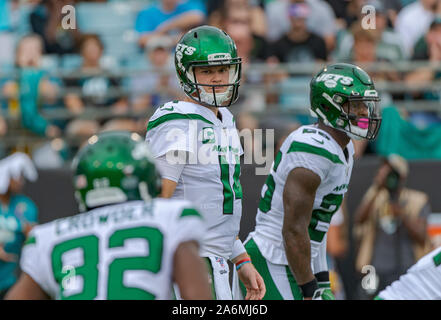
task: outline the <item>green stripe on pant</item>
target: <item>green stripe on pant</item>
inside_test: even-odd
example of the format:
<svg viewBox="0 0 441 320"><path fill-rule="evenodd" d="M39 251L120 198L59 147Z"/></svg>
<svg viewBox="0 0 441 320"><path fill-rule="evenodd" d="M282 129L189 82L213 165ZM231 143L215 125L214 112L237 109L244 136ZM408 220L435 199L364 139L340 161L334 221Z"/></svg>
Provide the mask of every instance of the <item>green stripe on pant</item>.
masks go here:
<svg viewBox="0 0 441 320"><path fill-rule="evenodd" d="M210 279L210 284L212 292L212 298L213 300L217 300L216 292L215 287L213 272L213 268L210 259L207 257L205 257L203 258L207 265L207 267Z"/></svg>
<svg viewBox="0 0 441 320"><path fill-rule="evenodd" d="M268 267L266 259L263 256L254 240L252 238L246 242L245 247L252 260L253 264L264 280L266 288L266 293L263 300L282 300L284 299L272 277ZM286 276L289 282L289 285L294 299L299 300L303 299L300 289L297 285L293 275L288 266L285 266L286 272ZM242 293L245 298L246 295L246 289L240 281L239 282Z"/></svg>

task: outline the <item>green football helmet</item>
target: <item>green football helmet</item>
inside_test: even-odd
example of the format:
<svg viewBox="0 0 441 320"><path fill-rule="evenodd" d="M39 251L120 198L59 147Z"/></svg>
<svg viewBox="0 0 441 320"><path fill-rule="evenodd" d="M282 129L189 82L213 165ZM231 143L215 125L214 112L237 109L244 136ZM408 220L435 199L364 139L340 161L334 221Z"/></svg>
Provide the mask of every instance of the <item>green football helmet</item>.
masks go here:
<svg viewBox="0 0 441 320"><path fill-rule="evenodd" d="M80 211L84 211L101 206L135 200L143 200L147 201L159 195L161 188L161 180L147 145L138 134L119 131L106 132L90 137L87 144L78 153L73 162L75 196L79 204Z"/></svg>
<svg viewBox="0 0 441 320"><path fill-rule="evenodd" d="M175 54L175 64L177 75L182 89L187 96L198 103L206 106L219 107L227 107L234 103L238 98L238 92L241 76L241 58L237 56L237 49L235 43L227 33L215 27L209 26L200 26L189 31L181 38L176 47ZM228 66L229 76L228 84L218 85L199 83L194 71L194 67L201 67L220 66L218 65ZM216 92L216 87L227 87L226 91L221 93Z"/></svg>
<svg viewBox="0 0 441 320"><path fill-rule="evenodd" d="M350 137L358 140L362 139L373 140L377 136L381 123L381 115L379 105L380 99L373 82L368 74L359 67L351 64L337 63L325 67L311 80L310 89L311 114L322 120L324 124L345 132Z"/></svg>

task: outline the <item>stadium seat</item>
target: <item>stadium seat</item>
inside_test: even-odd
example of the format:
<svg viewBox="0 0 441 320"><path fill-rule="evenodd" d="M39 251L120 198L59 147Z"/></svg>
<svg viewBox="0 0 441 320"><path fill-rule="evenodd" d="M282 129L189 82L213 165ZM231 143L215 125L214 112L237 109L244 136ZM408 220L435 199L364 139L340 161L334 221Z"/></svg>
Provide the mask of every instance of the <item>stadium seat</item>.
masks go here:
<svg viewBox="0 0 441 320"><path fill-rule="evenodd" d="M296 76L298 77L292 77L287 79L280 84L280 87L282 91L280 94L280 102L282 110L302 110L309 105L309 86L310 78L306 77Z"/></svg>
<svg viewBox="0 0 441 320"><path fill-rule="evenodd" d="M58 68L60 65L60 59L57 55L53 54L55 55L43 55L42 62L42 69L46 70L50 72L55 72Z"/></svg>
<svg viewBox="0 0 441 320"><path fill-rule="evenodd" d="M129 70L139 70L148 68L149 64L148 61L143 53L138 53L126 58L121 61L121 66Z"/></svg>
<svg viewBox="0 0 441 320"><path fill-rule="evenodd" d="M136 5L131 2L112 2L110 3L81 3L77 5L77 20L78 26L82 33L93 33L99 35L104 44L106 54L115 56L118 59L132 55L138 52L137 42L137 37L134 28L136 18L140 5Z"/></svg>
<svg viewBox="0 0 441 320"><path fill-rule="evenodd" d="M105 3L83 3L85 2L77 4L77 22L79 27L82 32L87 33L110 34L114 33L120 35L123 31L134 27L134 13L131 6L125 3L119 3L121 2L107 4Z"/></svg>
<svg viewBox="0 0 441 320"><path fill-rule="evenodd" d="M67 71L72 71L80 67L82 62L82 59L80 55L74 54L66 54L62 56L61 61L60 67L64 70Z"/></svg>
<svg viewBox="0 0 441 320"><path fill-rule="evenodd" d="M21 37L30 33L31 32L30 15L33 9L33 6L24 4L21 4L19 10L20 14L19 15L19 21L17 24L17 32L19 37Z"/></svg>

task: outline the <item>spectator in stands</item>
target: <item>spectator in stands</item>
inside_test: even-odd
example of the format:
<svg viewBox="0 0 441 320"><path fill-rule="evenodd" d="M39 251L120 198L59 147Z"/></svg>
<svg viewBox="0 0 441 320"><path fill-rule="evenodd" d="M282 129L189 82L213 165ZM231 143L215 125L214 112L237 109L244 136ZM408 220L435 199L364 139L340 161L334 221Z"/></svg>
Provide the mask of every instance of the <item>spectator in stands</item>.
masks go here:
<svg viewBox="0 0 441 320"><path fill-rule="evenodd" d="M376 60L399 61L406 58L406 52L400 35L392 29L388 27L387 18L387 13L386 8L380 0L371 0L366 3L375 9L375 29L369 29L370 32L374 33L378 41L375 52ZM350 29L342 31L339 37L341 39L337 45L336 60L343 61L350 59L354 43L354 36L352 31L361 29L362 20L358 20Z"/></svg>
<svg viewBox="0 0 441 320"><path fill-rule="evenodd" d="M384 53L382 57L379 48L381 40L381 35L374 29L364 29L360 23L354 23L351 30L352 35L354 40L354 44L350 56L349 62L353 63L367 69L374 66L375 62L393 62L396 60L389 60L390 58ZM398 81L401 79L401 75L397 72L388 70L386 71L369 71L369 73L376 83L383 81ZM373 153L373 143L366 140L353 140L355 151L355 158L361 158L366 153ZM387 100L382 94L382 96L386 102Z"/></svg>
<svg viewBox="0 0 441 320"><path fill-rule="evenodd" d="M261 31L255 31L253 27L255 18L251 9L252 7L243 5L239 7L229 6L226 5L230 2L226 0L225 5L220 11L220 15L216 18L218 22L209 24L220 28L225 31L232 37L236 44L238 49L238 54L242 59L242 65L254 62L261 62L265 61L268 55L269 45ZM265 25L265 20L263 20L261 24ZM265 19L264 14L261 18ZM229 0L233 2L237 0Z"/></svg>
<svg viewBox="0 0 441 320"><path fill-rule="evenodd" d="M396 23L396 19L403 6L403 4L401 0L381 0L382 4L385 8L386 14L388 21L388 25L393 28L394 28Z"/></svg>
<svg viewBox="0 0 441 320"><path fill-rule="evenodd" d="M15 36L14 31L13 15L12 10L16 11L18 6L18 1L0 0L0 47L2 48L0 51L0 68L8 67L13 65L14 56Z"/></svg>
<svg viewBox="0 0 441 320"><path fill-rule="evenodd" d="M266 7L268 30L267 37L269 41L276 41L292 28L291 27L289 12L290 12L289 7L293 4L306 3L311 9L306 21L306 24L309 31L319 36L325 40L326 46L328 51L334 50L335 45L337 26L335 16L331 6L326 2L322 0L280 0L270 2Z"/></svg>
<svg viewBox="0 0 441 320"><path fill-rule="evenodd" d="M271 55L277 57L280 62L289 63L316 62L323 62L327 60L328 56L325 41L319 36L309 31L306 24L306 20L311 13L312 8L306 3L294 3L289 6L288 12L290 19L291 26L289 31L281 38L272 45L272 51Z"/></svg>
<svg viewBox="0 0 441 320"><path fill-rule="evenodd" d="M225 0L209 15L208 20L208 24L222 29L227 17L234 13L242 16L247 15L247 19L253 35L260 38L265 38L267 34L267 24L266 20L265 11L258 5L254 1L246 0Z"/></svg>
<svg viewBox="0 0 441 320"><path fill-rule="evenodd" d="M0 116L0 158L5 156L7 154L7 150L6 152L7 147L4 141L4 139L1 139L2 137L6 135L8 129L6 120L5 120L3 116Z"/></svg>
<svg viewBox="0 0 441 320"><path fill-rule="evenodd" d="M362 10L370 8L367 6L373 6L376 11L380 5L381 6L381 10L384 15L386 25L392 29L395 25L396 17L402 6L402 0L348 0L344 1L338 0L326 0L333 8L336 15L338 28L342 30L351 28L353 23L362 19L371 12L368 10ZM412 1L416 0L409 0Z"/></svg>
<svg viewBox="0 0 441 320"><path fill-rule="evenodd" d="M396 19L395 29L400 35L403 41L408 56L412 56L413 52L413 48L416 43L427 31L431 23L434 19L439 0L418 0L403 8L399 13Z"/></svg>
<svg viewBox="0 0 441 320"><path fill-rule="evenodd" d="M354 44L351 50L350 55L350 59L356 64L360 64L364 65L371 64L371 65L377 61L377 48L379 40L378 34L375 30L371 29L364 29L360 24L356 23L351 30L351 34L354 40Z"/></svg>
<svg viewBox="0 0 441 320"><path fill-rule="evenodd" d="M62 12L62 8L67 5L71 5L75 4L75 1L69 0L42 0L40 4L36 6L32 13L30 15L30 22L33 32L38 34L44 39L44 48L46 54L60 54L73 53L77 52L78 45L81 35L78 29L67 29L63 28L62 23L64 17Z"/></svg>
<svg viewBox="0 0 441 320"><path fill-rule="evenodd" d="M263 74L258 70L249 68L250 63L264 63L268 55L269 46L265 38L253 33L252 24L252 13L248 10L244 8L240 9L233 8L229 8L223 12L227 15L223 19L222 23L219 27L227 32L232 38L236 44L238 55L242 60L242 76L241 83L245 85L260 85L263 81ZM251 86L248 90L239 96L238 107L241 111L250 111L255 112L264 111L266 107L265 102L265 93L261 90L255 89Z"/></svg>
<svg viewBox="0 0 441 320"><path fill-rule="evenodd" d="M0 137L5 135L7 132L7 124L4 118L5 117L0 116Z"/></svg>
<svg viewBox="0 0 441 320"><path fill-rule="evenodd" d="M134 112L140 115L146 115L148 109L152 106L156 108L169 101L175 100L181 95L181 91L178 80L174 74L174 66L173 55L170 53L175 41L170 37L164 36L160 36L150 39L146 46L146 57L152 70L151 71L133 76L130 82L130 88L132 95L132 107Z"/></svg>
<svg viewBox="0 0 441 320"><path fill-rule="evenodd" d="M434 69L440 66L441 60L441 15L433 21L427 33L419 40L415 46L412 60L417 61L428 61L430 65L418 69L408 74L405 79L408 85L413 88L419 88L423 89L435 81L439 81L441 78L441 71ZM434 111L429 112L429 111L422 112L415 111L417 112L411 112L409 120L420 128L428 127L433 124L439 124L441 120L438 112ZM421 94L419 93L413 94L415 98L419 96L426 100L439 101L441 94L439 88L431 91L425 91Z"/></svg>
<svg viewBox="0 0 441 320"><path fill-rule="evenodd" d="M65 79L65 84L69 91L64 98L64 102L69 111L73 114L79 117L68 124L66 131L68 136L88 138L99 130L99 126L114 116L114 115L123 114L128 111L128 105L127 98L119 92L121 87L121 78L112 75L100 65L104 47L100 39L97 35L89 34L83 36L80 46L80 50L83 61L80 69ZM88 107L90 112L96 111L94 117L85 119L80 116ZM79 89L80 93L75 92ZM97 116L100 120L96 120Z"/></svg>
<svg viewBox="0 0 441 320"><path fill-rule="evenodd" d="M426 230L427 218L431 211L427 194L423 192L410 189L405 186L408 175L408 164L405 159L397 155L393 154L384 159L371 186L363 198L355 214L355 224L357 237L360 242L356 263L357 270L361 272L364 266L371 265L375 267L376 274L379 278L379 284L377 291L394 281L419 259L430 248L430 241Z"/></svg>
<svg viewBox="0 0 441 320"><path fill-rule="evenodd" d="M332 5L335 9L335 2L338 2L338 18L336 22L338 25L339 29L350 29L353 23L361 19L363 14L362 9L366 2L365 0L340 1L336 0Z"/></svg>
<svg viewBox="0 0 441 320"><path fill-rule="evenodd" d="M16 66L18 74L18 78L12 78L5 81L1 91L7 102L7 111L11 117L20 118L22 126L37 134L52 138L60 135L60 129L54 124L41 115L40 109L49 110L49 109L58 108L57 101L59 86L57 80L41 69L41 64L43 49L43 44L41 38L37 35L30 35L24 37L19 41L16 52Z"/></svg>
<svg viewBox="0 0 441 320"><path fill-rule="evenodd" d="M291 27L287 33L277 41L271 45L269 56L266 63L270 66L276 66L279 62L284 63L312 64L325 62L328 58L328 54L325 42L322 37L309 31L307 24L307 20L313 9L307 2L291 3L288 8L288 14L290 19ZM286 74L281 73L274 75L267 75L266 83L269 89L278 89L283 88L280 94L277 92L266 97L270 99L275 99L266 102L273 103L279 103L282 110L304 109L309 103L309 93L310 72L302 74L298 73L291 77L287 71L282 71ZM296 115L292 120L304 124L309 123L311 119L303 115Z"/></svg>
<svg viewBox="0 0 441 320"><path fill-rule="evenodd" d="M153 37L160 35L174 35L178 37L191 28L203 23L205 19L205 8L199 1L192 1L188 0L184 2L180 2L179 0L160 0L158 4L154 4L143 10L139 13L136 20L135 29L140 35L138 43L141 47L145 47L149 40Z"/></svg>
<svg viewBox="0 0 441 320"><path fill-rule="evenodd" d="M432 63L434 67L438 66L441 61L441 16L434 19L425 35L419 39L414 48L413 52L412 60L419 61L428 61ZM427 82L435 80L437 73L430 68L426 68L424 69L415 71L409 75L408 80L415 83L419 82Z"/></svg>
<svg viewBox="0 0 441 320"><path fill-rule="evenodd" d="M32 181L37 180L37 172L32 162L27 155L20 153L16 153L0 161L0 301L4 297L8 289L16 282L18 270L17 269L20 252L27 235L32 228L37 222L38 210L32 200L21 194L23 187L25 178Z"/></svg>

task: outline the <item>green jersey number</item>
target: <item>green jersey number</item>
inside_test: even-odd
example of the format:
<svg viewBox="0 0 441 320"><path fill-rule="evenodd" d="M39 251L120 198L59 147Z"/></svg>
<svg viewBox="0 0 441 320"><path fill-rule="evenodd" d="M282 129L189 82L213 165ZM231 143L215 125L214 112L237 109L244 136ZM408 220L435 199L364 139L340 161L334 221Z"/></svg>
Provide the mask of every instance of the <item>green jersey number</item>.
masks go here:
<svg viewBox="0 0 441 320"><path fill-rule="evenodd" d="M326 234L328 227L324 227L324 225L328 226L331 221L333 214L337 211L341 204L343 199L343 194L327 194L323 199L319 209L313 210L309 227L309 236L312 241L321 242ZM323 230L326 228L326 231Z"/></svg>
<svg viewBox="0 0 441 320"><path fill-rule="evenodd" d="M267 188L265 193L263 197L260 199L259 204L259 210L264 213L266 213L271 210L271 205L272 199L275 189L275 183L274 178L272 174L269 174L265 182L265 184ZM282 155L281 151L279 151L276 156L274 161L273 170L274 174L276 172L279 165L282 159Z"/></svg>
<svg viewBox="0 0 441 320"><path fill-rule="evenodd" d="M220 171L222 186L223 184L223 194L224 198L223 205L223 214L233 214L234 204L234 199L242 199L242 189L239 178L240 174L240 163L238 158L236 158L236 163L234 167L233 180L233 186L231 186L230 181L230 166L225 157L226 156L219 156Z"/></svg>
<svg viewBox="0 0 441 320"><path fill-rule="evenodd" d="M98 293L98 279L99 249L99 240L94 234L82 237L73 239L60 243L54 247L51 255L53 272L56 282L60 284L60 299L73 300L90 300L95 298ZM155 299L155 295L140 288L131 288L124 286L123 282L124 272L128 270L145 270L154 273L158 273L161 268L163 245L163 234L156 228L143 226L139 227L119 230L115 231L109 238L108 248L124 247L124 244L127 239L144 239L148 244L148 256L136 257L116 258L110 263L108 268L107 291L107 299L146 299L151 300ZM63 267L62 259L64 255L74 249L81 250L83 258L83 265L69 269L74 272L66 275L66 266ZM67 277L80 276L83 284L81 292L66 296L63 294L66 289ZM72 278L69 283L74 283Z"/></svg>

